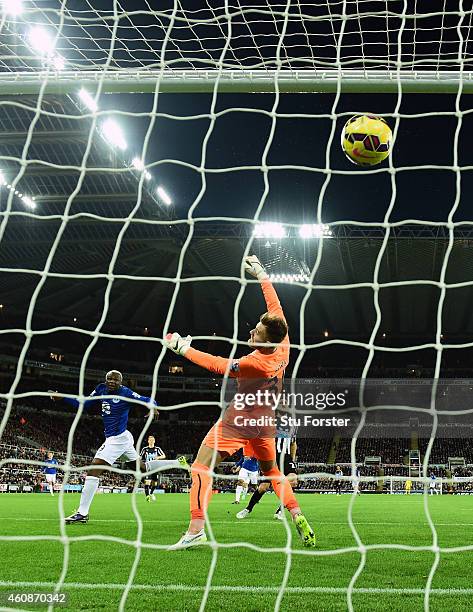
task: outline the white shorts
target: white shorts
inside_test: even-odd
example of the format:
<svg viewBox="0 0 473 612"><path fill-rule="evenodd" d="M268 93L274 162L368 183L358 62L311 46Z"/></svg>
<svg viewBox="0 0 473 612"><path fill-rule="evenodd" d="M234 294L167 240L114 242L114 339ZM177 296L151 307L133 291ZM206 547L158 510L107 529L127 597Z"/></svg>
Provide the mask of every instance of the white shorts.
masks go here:
<svg viewBox="0 0 473 612"><path fill-rule="evenodd" d="M132 435L127 429L126 431L116 436L111 436L107 438L102 446L100 447L95 455L95 458L103 460L112 465L120 458L124 461L136 461L138 454L134 446L134 440Z"/></svg>
<svg viewBox="0 0 473 612"><path fill-rule="evenodd" d="M56 482L56 474L45 474L46 480L46 482L55 484L54 483Z"/></svg>
<svg viewBox="0 0 473 612"><path fill-rule="evenodd" d="M241 468L238 474L239 479L245 481L243 482L254 484L256 485L258 482L258 471L250 471L244 468Z"/></svg>
<svg viewBox="0 0 473 612"><path fill-rule="evenodd" d="M355 489L359 487L359 480L355 479L354 481L353 479L353 488Z"/></svg>
<svg viewBox="0 0 473 612"><path fill-rule="evenodd" d="M436 487L436 483L430 483L430 487L431 489L435 489Z"/></svg>

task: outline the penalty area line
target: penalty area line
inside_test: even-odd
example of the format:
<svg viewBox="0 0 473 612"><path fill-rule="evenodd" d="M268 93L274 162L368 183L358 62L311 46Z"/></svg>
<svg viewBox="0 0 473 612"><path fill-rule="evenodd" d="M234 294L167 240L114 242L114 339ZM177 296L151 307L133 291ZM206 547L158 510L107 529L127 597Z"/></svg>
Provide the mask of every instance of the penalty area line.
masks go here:
<svg viewBox="0 0 473 612"><path fill-rule="evenodd" d="M268 517L267 519L256 519L252 518L241 520L235 518L232 520L227 520L211 519L212 524L259 524L280 524L281 522ZM4 517L0 516L1 521L49 522L59 522L59 517L53 517L49 518L43 517ZM395 527L400 526L405 526L405 522L383 521L354 521L355 526L391 526ZM90 523L137 523L137 519L109 519L91 518ZM172 520L168 519L149 519L141 515L142 523L160 523L179 524L184 521L181 519ZM435 526L457 527L462 526L468 527L473 526L473 522L461 522L457 523L449 522L434 522ZM348 525L348 521L331 521L317 520L317 525ZM414 527L424 527L429 528L429 523L409 523ZM288 516L288 523L290 521Z"/></svg>
<svg viewBox="0 0 473 612"><path fill-rule="evenodd" d="M181 584L131 584L131 590L138 591L152 591L201 592L205 590L205 586L201 586ZM356 594L374 595L383 594L406 595L425 595L425 589L417 588L395 588L355 587L352 592ZM212 585L210 591L215 592L235 592L247 593L250 588L252 592L263 593L279 593L280 587L276 586L232 585ZM304 587L285 587L284 592L288 594L346 594L348 589L344 587L302 586ZM122 583L94 583L66 582L61 585L61 589L104 590L124 590L127 585ZM0 581L0 587L16 588L52 588L56 587L56 582L12 581ZM473 596L473 588L433 588L429 591L432 596Z"/></svg>

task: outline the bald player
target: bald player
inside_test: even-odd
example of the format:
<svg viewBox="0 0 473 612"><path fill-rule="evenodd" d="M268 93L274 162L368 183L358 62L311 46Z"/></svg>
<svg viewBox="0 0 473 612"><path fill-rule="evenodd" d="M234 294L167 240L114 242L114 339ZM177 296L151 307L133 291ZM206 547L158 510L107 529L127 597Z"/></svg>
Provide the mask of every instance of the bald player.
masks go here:
<svg viewBox="0 0 473 612"><path fill-rule="evenodd" d="M283 476L276 464L275 431L271 434L270 427L263 431L255 429L249 432L237 427L236 416L251 413L249 401L244 412L239 412L235 402L230 404L224 423L221 419L213 426L203 441L191 470L192 482L190 497L191 520L187 531L171 550L185 549L206 542L205 515L212 493L212 478L210 466L218 464L242 447L246 448L247 453L258 460L262 473L271 483L275 492L291 515L304 546L315 547L315 534L303 515L287 478ZM212 372L237 378L239 393L253 394L264 389L276 392L282 390L282 380L289 357L288 327L277 295L264 268L256 256L249 256L245 262L245 270L260 281L267 309L250 333L249 346L254 349L251 353L239 359L232 360L199 351L190 346L192 339L189 335L184 339L178 333L168 334L164 341L168 348ZM271 413L271 406L261 406L268 409ZM234 426L229 425L233 418Z"/></svg>
<svg viewBox="0 0 473 612"><path fill-rule="evenodd" d="M110 370L105 377L105 382L99 384L90 395L90 399L84 400L84 409L87 409L96 403L100 402L104 427L105 441L98 450L92 462L93 467L88 470L81 496L80 505L77 511L65 519L66 523L86 523L88 519L89 509L99 484L99 477L104 471L101 466L111 466L120 458L126 462L136 462L139 456L134 446L133 436L127 429L129 412L133 404L130 399L139 401L156 406L155 400L141 395L122 385L123 377L118 370ZM53 392L50 398L56 401L62 399L75 408L79 408L79 401ZM98 399L97 396L106 396L113 394L113 398ZM140 460L141 471L146 471L146 465Z"/></svg>

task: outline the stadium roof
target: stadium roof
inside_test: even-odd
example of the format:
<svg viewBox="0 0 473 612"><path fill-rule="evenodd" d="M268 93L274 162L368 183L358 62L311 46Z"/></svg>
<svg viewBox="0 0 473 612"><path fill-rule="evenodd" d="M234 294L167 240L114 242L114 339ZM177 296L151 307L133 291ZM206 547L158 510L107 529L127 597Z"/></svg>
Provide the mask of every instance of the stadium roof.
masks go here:
<svg viewBox="0 0 473 612"><path fill-rule="evenodd" d="M133 122L133 151L122 151L107 144L100 129L108 107L119 111L112 116L120 123L121 105L115 96L101 96L97 129L92 129L94 116L76 95L42 97L41 112L37 112L38 97L0 98L0 170L6 182L0 189L2 211L10 205L1 227L0 286L4 320L23 328L28 305L51 253L49 275L38 296L33 323L40 328L71 324L76 317L86 329L94 329L100 319L110 271L114 276L110 307L103 329L126 335L148 327L159 337L167 315L184 246L182 281L170 326L186 333L233 336L233 307L238 296L241 259L253 229L251 219L222 222L223 217L239 213L232 198L247 199L249 179L233 171L255 155L254 171L261 183L262 150L256 149L244 128L257 133L252 120L263 126L262 145L268 142L263 114L243 112L231 129L242 133L242 142L224 130L209 147L205 173L199 173L204 132L178 132L191 122L180 120L160 143L150 142L152 153L146 161L151 177L145 179L131 161L142 149L146 128L134 121L141 110L140 101L127 102L124 123ZM365 4L366 14L359 14L358 2L347 2L348 20L329 12L331 3L298 3L306 18L291 12L291 28L296 28L284 42L284 67L335 67L342 23L347 27L341 50L345 68L392 68L400 24L404 26L403 66L410 71L419 66L433 70L458 68L458 43L463 42L462 68L471 68L471 12L428 13L404 20L394 13L385 15L386 3L373 1ZM279 239L255 239L252 247L273 274L308 277L317 264L313 290L304 308L305 341L337 337L367 341L376 320L373 285L376 262L386 230L379 226L331 225L333 236L323 240L322 258L316 261L321 238L305 240L293 235ZM394 283L380 290L382 317L379 335L434 338L440 294L439 282L449 235L444 226L403 226L393 229L379 268L378 284ZM282 208L306 193L313 214L325 175L327 134L331 126L331 101L321 110L309 96L308 108L292 110L294 117L278 117L278 125L291 125L288 137L275 140L270 154L301 173L321 180L309 192L305 184L293 182L281 196ZM103 70L112 33L112 15L86 2L73 11L64 5L64 29L54 51L66 60L71 70ZM166 69L214 67L225 42L223 10L208 7L200 13L190 1L174 28ZM109 69L156 69L170 17L169 6L153 12L143 2L130 15L121 9L115 50ZM263 12L254 4L235 8L234 36L227 60L231 68L274 68L275 49L280 36L274 14L284 17L281 3L264 3ZM185 209L166 205L156 191L165 173L165 157L180 169L186 166L175 149L165 156L170 143L199 152L192 168L186 168L220 195L212 200L214 218L195 221L190 239ZM408 208L416 198L412 184L419 183L428 217L446 219L456 194L438 191L435 200L430 199L425 182L438 189L444 175L454 184L453 145L434 148L423 140L421 160L416 150L414 162L400 152L396 161L414 170L420 162L439 166L433 182L431 173L397 173L398 199ZM28 45L20 28L43 19L56 32L61 11L39 2L31 4L23 17L5 22L5 35L0 44L0 73L39 72L45 62ZM340 201L347 201L352 210L367 210L372 203L381 217L390 198L391 178L387 166L379 170L390 186L384 194L374 182L377 176L348 168L337 145L334 169L342 160L344 187L324 204L324 222ZM448 288L441 325L445 335L465 340L473 334L473 322L470 313L471 287ZM455 241L446 272L446 283L468 283L473 277L470 226L455 229ZM295 342L299 339L301 309L307 286L304 280L279 287ZM241 301L239 338L244 338L264 306L255 287L249 288ZM324 120L324 127L311 125L309 133L298 111ZM471 218L466 173L461 176L467 218ZM221 177L236 177L237 188L210 184ZM194 99L183 115L195 114L200 102ZM177 180L168 189L194 191ZM81 174L82 159L90 143L86 173ZM308 151L311 158L294 161L291 156ZM117 241L121 241L114 267L110 267ZM456 119L454 106L449 106L446 120ZM444 158L430 162L431 148ZM254 108L240 99L239 112ZM15 195L6 187L18 178ZM441 122L433 110L426 121ZM354 111L352 101L339 115ZM63 215L67 209L67 222L62 236ZM400 151L405 129L395 146ZM272 178L271 189L278 191L278 182ZM302 135L297 131L295 119L300 120ZM205 119L211 107L205 99ZM234 280L211 280L216 275ZM359 17L368 36L362 36ZM449 123L449 137L456 132ZM332 218L354 218L343 214Z"/></svg>

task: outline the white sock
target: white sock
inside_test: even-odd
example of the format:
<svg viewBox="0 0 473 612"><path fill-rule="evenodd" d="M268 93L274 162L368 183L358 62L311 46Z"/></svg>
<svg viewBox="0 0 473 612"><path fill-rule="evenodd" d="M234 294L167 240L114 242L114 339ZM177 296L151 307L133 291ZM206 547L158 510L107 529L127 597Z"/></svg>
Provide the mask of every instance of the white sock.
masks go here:
<svg viewBox="0 0 473 612"><path fill-rule="evenodd" d="M243 487L239 485L236 488L236 496L235 500L239 502L240 500L241 495L243 490Z"/></svg>
<svg viewBox="0 0 473 612"><path fill-rule="evenodd" d="M181 464L176 460L151 460L146 462L146 468L147 472L155 470L158 468L173 469L178 468L182 468Z"/></svg>
<svg viewBox="0 0 473 612"><path fill-rule="evenodd" d="M52 483L50 483L49 486L51 495L54 495L54 491Z"/></svg>
<svg viewBox="0 0 473 612"><path fill-rule="evenodd" d="M248 488L246 486L245 488L243 488L242 495L242 499L243 501L246 497L248 492Z"/></svg>
<svg viewBox="0 0 473 612"><path fill-rule="evenodd" d="M84 516L88 515L90 506L99 484L99 478L92 476L86 476L85 483L82 491L79 509L78 508L78 513Z"/></svg>

